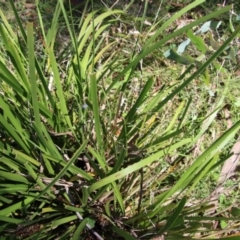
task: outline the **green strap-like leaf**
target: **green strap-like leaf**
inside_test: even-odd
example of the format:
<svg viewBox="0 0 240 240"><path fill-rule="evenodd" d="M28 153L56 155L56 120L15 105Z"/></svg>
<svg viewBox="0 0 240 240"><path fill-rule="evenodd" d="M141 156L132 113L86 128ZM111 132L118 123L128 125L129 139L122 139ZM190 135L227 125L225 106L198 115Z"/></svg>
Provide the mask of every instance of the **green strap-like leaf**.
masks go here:
<svg viewBox="0 0 240 240"><path fill-rule="evenodd" d="M168 230L172 226L179 216L183 209L186 203L186 197L183 197L177 207L174 211L172 215L168 218L167 222L158 233L158 234L162 234Z"/></svg>

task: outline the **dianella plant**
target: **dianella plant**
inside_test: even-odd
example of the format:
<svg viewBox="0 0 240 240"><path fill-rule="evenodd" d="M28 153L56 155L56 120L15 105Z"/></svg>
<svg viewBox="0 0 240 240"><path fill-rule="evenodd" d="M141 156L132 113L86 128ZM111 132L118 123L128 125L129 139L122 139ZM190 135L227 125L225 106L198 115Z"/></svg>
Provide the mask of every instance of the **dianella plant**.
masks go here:
<svg viewBox="0 0 240 240"><path fill-rule="evenodd" d="M240 25L235 27L224 41L214 48L212 32L220 26L212 20L232 10L232 6L226 6L205 15L172 32L167 31L181 17L205 1L198 0L186 6L166 20L156 20L146 31L145 27L146 10L133 31L126 35L119 27L127 16L122 10L102 8L89 10L93 3L89 0L83 7L80 17L77 11L66 10L66 4L61 0L57 2L50 18L46 18L46 13L43 9L43 3L37 0L34 8L36 20L23 21L12 0L9 0L15 21L10 21L0 9L0 33L1 37L0 74L0 228L2 239L200 239L224 239L226 233L232 232L227 228L216 227L216 222L223 221L235 224L239 221L239 209L235 207L234 216L215 215L217 198L213 199L210 195L199 200L195 195L208 176L222 165L230 155L230 149L240 128L240 120L211 139L201 144L202 139L212 131L215 122L226 103L226 97L229 91L229 77L221 87L221 93L215 94L214 89L210 89L212 74L222 70L219 57L228 57L232 62L236 61L237 51L231 44L239 35ZM203 92L207 94L211 107L202 102L203 110L197 109L197 94L192 95L190 90L197 80L199 85L199 95ZM163 68L171 73L168 82L159 85L161 78L152 67L155 61L161 61L166 64ZM173 42L178 38L182 40L176 47L169 47L168 42ZM191 47L195 49L196 57L185 51ZM239 239L238 235L230 239ZM147 0L144 7L149 7ZM173 69L174 64L180 68Z"/></svg>

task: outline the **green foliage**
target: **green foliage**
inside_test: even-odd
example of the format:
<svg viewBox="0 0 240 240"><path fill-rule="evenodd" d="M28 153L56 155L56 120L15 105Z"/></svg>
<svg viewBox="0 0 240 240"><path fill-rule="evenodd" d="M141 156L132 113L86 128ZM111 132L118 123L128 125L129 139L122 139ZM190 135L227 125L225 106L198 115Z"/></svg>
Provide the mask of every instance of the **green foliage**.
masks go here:
<svg viewBox="0 0 240 240"><path fill-rule="evenodd" d="M218 29L221 24L221 22L212 21L208 21L201 26L194 34L190 28L187 32L188 39L182 42L178 47L177 51L170 49L165 52L164 56L169 59L175 61L184 65L188 65L192 64L199 65L208 58L211 53L219 49L223 45L214 39L211 32ZM235 64L237 63L236 56L237 58L237 53L235 49L229 43L225 48L221 55L225 59L229 59ZM209 74L207 68L202 76L205 83L209 86ZM192 57L186 53L191 42L193 46L191 50L191 54L198 57ZM217 59L212 62L214 68L218 69L218 65L216 63ZM205 37L200 37L199 34L205 34ZM214 15L218 13L216 12L211 14Z"/></svg>
<svg viewBox="0 0 240 240"><path fill-rule="evenodd" d="M7 239L13 238L30 239L86 239L92 234L98 239L151 239L158 236L162 236L172 239L189 239L199 232L207 235L214 229L206 220L212 221L216 218L206 219L200 215L212 207L211 202L192 203L191 194L196 186L212 171L222 163L221 153L227 151L240 127L240 120L214 141L203 149L179 175L177 168L181 161L181 155L187 155L214 122L218 113L224 106L228 85L226 84L222 95L207 116L193 120L189 115L192 96L181 99L181 93L198 77L206 72L238 34L240 26L235 29L222 45L209 55L205 62L196 64L196 71L189 74L192 69L188 69L177 83L153 91L155 82L154 76L140 78L138 68L146 57L165 47L166 43L186 32L190 40L203 55L208 50L202 38L194 34L192 28L201 24L230 10L230 6L224 7L189 24L165 36L164 31L178 18L204 1L198 0L185 7L163 24L157 22L154 34L142 42L140 38L135 38L130 54L127 58L117 50L118 38L110 40L106 39L109 30L124 12L117 10L87 12L88 1L76 26L65 8L62 0L57 2L50 29L46 29L38 4L37 8L41 35L45 44L40 49L35 45L36 40L33 23L23 25L11 0L18 27L17 35L1 10L0 29L2 54L0 58L0 74L1 78L0 95L0 132L1 136L0 155L0 209L1 235ZM64 20L70 41L58 52L57 42L60 20ZM187 65L197 63L190 57L182 56L174 50L170 50L171 59ZM164 116L168 111L169 103L178 105L165 123ZM235 209L232 220L239 220L238 209ZM62 54L66 57L66 62L61 61ZM220 218L222 227L226 218ZM174 158L171 164L165 159ZM131 88L135 83L137 90ZM123 40L129 39L126 35Z"/></svg>

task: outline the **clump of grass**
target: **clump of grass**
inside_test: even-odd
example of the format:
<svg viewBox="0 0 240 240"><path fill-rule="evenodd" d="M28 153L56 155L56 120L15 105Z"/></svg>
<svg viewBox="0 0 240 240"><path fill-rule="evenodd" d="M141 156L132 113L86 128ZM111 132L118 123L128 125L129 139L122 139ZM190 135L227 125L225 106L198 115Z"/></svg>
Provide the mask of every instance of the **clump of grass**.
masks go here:
<svg viewBox="0 0 240 240"><path fill-rule="evenodd" d="M206 220L214 220L219 218L214 217L206 219L205 213L213 207L210 201L200 202L190 196L198 184L224 161L227 155L221 155L232 142L240 127L239 121L220 135L211 139L209 144L197 144L200 139L207 136L211 125L225 104L225 99L228 89L228 84L224 85L223 92L212 105L210 110L205 109L199 114L201 104L197 105L198 99L190 94L183 94L185 88L190 89L194 82L226 48L236 36L240 27L236 28L226 41L201 64L193 62L195 69L187 70L181 80L172 80L164 85L158 83L157 72L143 64L147 56L154 58L157 50L166 48L166 43L196 26L231 9L226 7L209 14L166 36L163 33L176 19L202 2L197 1L182 9L164 23L160 22L150 29L153 35L147 34L142 42L138 34L132 38L119 34L116 38L109 32L123 12L118 10L84 13L78 23L78 28L69 17L62 1L57 2L50 28L46 29L41 12L37 6L39 25L44 44L36 50L33 23L28 23L23 27L12 1L11 2L19 28L19 35L16 35L4 14L0 12L2 22L0 26L3 54L0 59L0 72L2 80L0 95L0 131L1 135L0 182L1 186L0 193L1 204L0 209L1 232L5 239L11 236L26 239L39 238L86 239L94 236L97 239L151 239L158 237L173 239L196 237L208 234L215 229ZM59 53L56 46L60 16L65 23L70 40L68 45ZM117 48L120 39L126 44L124 48ZM144 18L141 19L139 30L143 29ZM194 155L193 150L200 145L201 149ZM197 107L196 116L192 116L194 106ZM174 76L176 69L171 69L171 76ZM198 89L200 95L205 93Z"/></svg>

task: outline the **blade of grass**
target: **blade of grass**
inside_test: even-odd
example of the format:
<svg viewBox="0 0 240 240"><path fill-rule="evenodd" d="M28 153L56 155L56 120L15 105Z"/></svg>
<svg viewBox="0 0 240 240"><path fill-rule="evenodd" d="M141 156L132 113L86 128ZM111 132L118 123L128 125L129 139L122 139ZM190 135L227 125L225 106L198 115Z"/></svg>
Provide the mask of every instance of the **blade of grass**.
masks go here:
<svg viewBox="0 0 240 240"><path fill-rule="evenodd" d="M1 210L0 211L0 216L8 216L15 212L17 210L22 209L22 208L27 206L28 204L34 200L34 198L30 197L26 197L25 199L19 202L8 207Z"/></svg>
<svg viewBox="0 0 240 240"><path fill-rule="evenodd" d="M88 220L87 219L83 219L77 228L73 235L72 240L79 240L79 235L80 237L84 229L88 223Z"/></svg>
<svg viewBox="0 0 240 240"><path fill-rule="evenodd" d="M112 185L114 193L114 196L117 200L120 206L122 213L123 215L125 212L125 207L124 205L122 196L118 185L114 182L113 181Z"/></svg>
<svg viewBox="0 0 240 240"><path fill-rule="evenodd" d="M0 215L0 221L5 222L16 224L21 224L19 223L23 222L23 220L9 217L7 217Z"/></svg>
<svg viewBox="0 0 240 240"><path fill-rule="evenodd" d="M29 180L23 176L13 173L2 171L0 169L0 175L2 179L6 179L7 180L19 182L28 184L29 182Z"/></svg>
<svg viewBox="0 0 240 240"><path fill-rule="evenodd" d="M98 162L99 165L104 171L106 174L108 171L108 167L105 159L99 154L90 146L88 148L89 151ZM99 174L100 172L100 177L102 177L101 171L102 172L100 168L98 171ZM96 164L95 166L99 168Z"/></svg>
<svg viewBox="0 0 240 240"><path fill-rule="evenodd" d="M38 88L36 82L35 66L34 47L33 28L33 23L28 23L27 26L27 33L28 51L28 56L29 70L30 88L32 99L32 105L34 114L34 118L37 125L39 126L41 125L40 121L41 122L39 113L38 98L38 94L37 90Z"/></svg>
<svg viewBox="0 0 240 240"><path fill-rule="evenodd" d="M181 112L184 107L185 103L185 101L182 101L179 105L177 109L176 108L175 113L165 132L164 133L164 134L169 133L172 129L173 131L173 128L175 124L178 120L179 116Z"/></svg>
<svg viewBox="0 0 240 240"><path fill-rule="evenodd" d="M20 137L15 131L15 130L12 125L11 126L1 114L0 117L0 122L3 127L8 133L22 148L26 153L30 154L31 150L30 152L30 146L29 146L24 142L25 138L21 138L22 136Z"/></svg>
<svg viewBox="0 0 240 240"><path fill-rule="evenodd" d="M27 93L23 87L21 85L17 79L6 67L6 63L0 61L0 67L1 79L5 81L8 85L12 87L14 91L18 93L23 99L25 94L26 95Z"/></svg>
<svg viewBox="0 0 240 240"><path fill-rule="evenodd" d="M127 240L136 240L136 238L135 238L126 231L125 231L121 229L116 226L111 226L111 229L122 237Z"/></svg>
<svg viewBox="0 0 240 240"><path fill-rule="evenodd" d="M178 218L184 207L186 203L186 197L183 197L177 207L174 211L172 215L167 219L167 222L161 229L158 233L159 234L163 234L164 232L168 232L166 231L173 226L174 223Z"/></svg>
<svg viewBox="0 0 240 240"><path fill-rule="evenodd" d="M62 84L59 72L57 63L52 49L49 49L49 52L50 62L54 76L54 80L55 82L57 95L59 99L60 103L60 109L63 119L67 121L66 122L68 126L71 130L74 135L75 135L75 131L72 125L70 118L68 114L68 110L67 108L65 99L62 87L63 87Z"/></svg>
<svg viewBox="0 0 240 240"><path fill-rule="evenodd" d="M77 216L75 215L71 215L73 216L70 216L56 220L52 221L51 228L53 228L53 229L59 226L60 225L73 221L77 219Z"/></svg>
<svg viewBox="0 0 240 240"><path fill-rule="evenodd" d="M90 96L93 109L94 121L95 130L96 134L97 146L100 152L102 159L105 163L106 166L106 163L104 157L103 148L103 144L102 129L100 121L100 114L98 102L98 96L97 85L96 74L94 73L90 75Z"/></svg>

